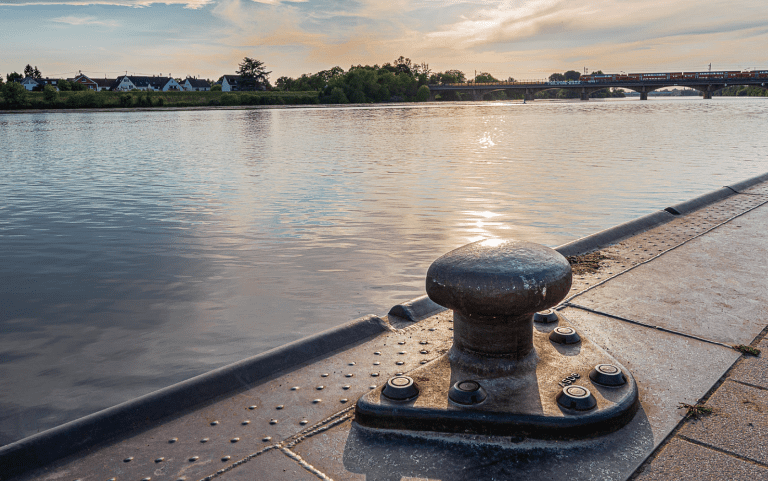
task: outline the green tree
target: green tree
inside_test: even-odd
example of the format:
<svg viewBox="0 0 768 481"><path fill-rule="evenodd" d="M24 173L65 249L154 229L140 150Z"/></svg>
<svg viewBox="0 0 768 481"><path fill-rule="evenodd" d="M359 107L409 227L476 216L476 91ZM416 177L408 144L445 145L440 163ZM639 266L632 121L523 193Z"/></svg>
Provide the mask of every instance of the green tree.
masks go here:
<svg viewBox="0 0 768 481"><path fill-rule="evenodd" d="M430 98L430 90L428 86L426 85L421 85L418 90L416 95L416 99L415 100L419 102L428 101Z"/></svg>
<svg viewBox="0 0 768 481"><path fill-rule="evenodd" d="M55 87L49 85L45 85L43 89L43 93L44 101L49 104L53 104L58 100L59 94Z"/></svg>
<svg viewBox="0 0 768 481"><path fill-rule="evenodd" d="M41 79L42 77L42 75L39 69L38 69L36 65L33 70L33 78L37 79Z"/></svg>
<svg viewBox="0 0 768 481"><path fill-rule="evenodd" d="M33 67L29 64L27 64L23 70L24 78L31 77L35 78L34 77L34 71Z"/></svg>
<svg viewBox="0 0 768 481"><path fill-rule="evenodd" d="M485 72L482 72L476 76L474 80L475 83L485 83L498 82L499 80L494 77L489 73Z"/></svg>
<svg viewBox="0 0 768 481"><path fill-rule="evenodd" d="M6 75L6 80L8 83L13 82L20 82L24 77L20 74L16 72L11 73Z"/></svg>
<svg viewBox="0 0 768 481"><path fill-rule="evenodd" d="M215 84L211 86L211 91L222 91L222 87L221 84Z"/></svg>
<svg viewBox="0 0 768 481"><path fill-rule="evenodd" d="M553 82L560 81L565 81L566 79L564 75L560 73L554 73L549 76L549 81Z"/></svg>
<svg viewBox="0 0 768 481"><path fill-rule="evenodd" d="M26 105L27 101L27 89L19 83L15 82L11 82L4 85L3 94L7 105L12 108L20 108Z"/></svg>
<svg viewBox="0 0 768 481"><path fill-rule="evenodd" d="M581 75L579 72L573 70L569 70L564 73L565 80L570 81L578 81Z"/></svg>
<svg viewBox="0 0 768 481"><path fill-rule="evenodd" d="M242 63L239 64L239 69L235 72L241 76L241 90L264 90L269 87L268 76L271 72L267 72L263 62L258 60L247 57L245 57Z"/></svg>
<svg viewBox="0 0 768 481"><path fill-rule="evenodd" d="M71 90L74 91L81 91L90 90L85 85L79 82L70 82Z"/></svg>
<svg viewBox="0 0 768 481"><path fill-rule="evenodd" d="M72 89L72 83L64 79L58 79L57 81L57 85L59 89L59 91L71 91Z"/></svg>

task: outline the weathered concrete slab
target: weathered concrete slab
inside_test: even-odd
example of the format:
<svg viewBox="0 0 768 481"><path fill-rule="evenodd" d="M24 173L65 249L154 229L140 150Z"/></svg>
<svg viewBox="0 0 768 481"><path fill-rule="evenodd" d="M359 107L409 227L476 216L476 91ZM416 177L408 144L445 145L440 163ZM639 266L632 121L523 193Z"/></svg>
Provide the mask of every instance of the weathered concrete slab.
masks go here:
<svg viewBox="0 0 768 481"><path fill-rule="evenodd" d="M641 473L634 479L638 481L721 481L725 480L738 481L753 481L763 479L768 479L768 468L751 463L740 459L681 439L675 438L668 444L654 461Z"/></svg>
<svg viewBox="0 0 768 481"><path fill-rule="evenodd" d="M730 378L734 380L761 387L768 389L768 339L764 339L757 346L762 352L759 357L746 356L730 374Z"/></svg>
<svg viewBox="0 0 768 481"><path fill-rule="evenodd" d="M218 481L258 481L270 479L282 479L294 481L317 481L318 477L295 461L287 456L279 449L275 448L270 450L251 459L241 465L222 474L217 475L214 479Z"/></svg>
<svg viewBox="0 0 768 481"><path fill-rule="evenodd" d="M756 388L727 380L712 396L705 405L713 409L713 413L685 425L680 431L680 435L768 465L768 390Z"/></svg>
<svg viewBox="0 0 768 481"><path fill-rule="evenodd" d="M757 242L768 228L768 216L764 210L746 213L741 219L725 225L666 254L661 258L637 268L576 298L573 302L596 310L730 344L749 344L765 326L768 312L765 301L768 297L768 243Z"/></svg>

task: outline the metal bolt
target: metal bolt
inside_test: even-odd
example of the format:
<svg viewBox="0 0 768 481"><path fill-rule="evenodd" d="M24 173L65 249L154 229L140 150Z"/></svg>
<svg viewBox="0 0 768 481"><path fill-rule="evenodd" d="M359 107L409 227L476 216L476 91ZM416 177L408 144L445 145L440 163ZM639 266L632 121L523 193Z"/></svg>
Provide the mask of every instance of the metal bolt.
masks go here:
<svg viewBox="0 0 768 481"><path fill-rule="evenodd" d="M406 343L403 341L399 341L398 343L399 345L403 345Z"/></svg>
<svg viewBox="0 0 768 481"><path fill-rule="evenodd" d="M172 438L170 439L169 439L168 443L172 444L177 442L178 440L178 438Z"/></svg>
<svg viewBox="0 0 768 481"><path fill-rule="evenodd" d="M325 373L321 374L321 377L328 377L329 375L328 373Z"/></svg>
<svg viewBox="0 0 768 481"><path fill-rule="evenodd" d="M449 390L449 398L456 403L464 405L471 405L481 403L487 398L487 394L483 387L476 381L472 380L465 380L463 381L457 381Z"/></svg>
<svg viewBox="0 0 768 481"><path fill-rule="evenodd" d="M199 456L193 456L188 459L190 463L191 462L194 462L198 460L199 458Z"/></svg>
<svg viewBox="0 0 768 481"><path fill-rule="evenodd" d="M300 387L299 386L295 386L291 388L292 391L296 391L300 389Z"/></svg>
<svg viewBox="0 0 768 481"><path fill-rule="evenodd" d="M225 462L231 459L231 456L227 455L225 457L224 455L221 459L222 462Z"/></svg>
<svg viewBox="0 0 768 481"><path fill-rule="evenodd" d="M250 424L250 420L245 420L240 424L244 425L248 425Z"/></svg>
<svg viewBox="0 0 768 481"><path fill-rule="evenodd" d="M378 377L379 375L379 373L377 372L371 373L371 376L374 377Z"/></svg>
<svg viewBox="0 0 768 481"><path fill-rule="evenodd" d="M357 363L353 362L348 363L349 366L353 366Z"/></svg>
<svg viewBox="0 0 768 481"><path fill-rule="evenodd" d="M553 342L560 344L574 344L582 341L576 330L570 327L557 327L549 334L549 339Z"/></svg>
<svg viewBox="0 0 768 481"><path fill-rule="evenodd" d="M250 410L254 410L258 407L255 405L251 405L253 406L249 406L248 409Z"/></svg>
<svg viewBox="0 0 768 481"><path fill-rule="evenodd" d="M324 388L324 386L322 385L318 386L317 385L316 390L323 390Z"/></svg>
<svg viewBox="0 0 768 481"><path fill-rule="evenodd" d="M204 438L199 441L202 443L207 443L209 440L209 438Z"/></svg>
<svg viewBox="0 0 768 481"><path fill-rule="evenodd" d="M423 345L427 345L428 343L428 341L424 340L420 341L420 344Z"/></svg>
<svg viewBox="0 0 768 481"><path fill-rule="evenodd" d="M262 439L263 442L267 442L271 441L272 438L269 436L267 436Z"/></svg>
<svg viewBox="0 0 768 481"><path fill-rule="evenodd" d="M219 424L219 421L214 421L210 423L211 426L215 426Z"/></svg>
<svg viewBox="0 0 768 481"><path fill-rule="evenodd" d="M374 365L380 365L380 363L381 362L377 361L372 364Z"/></svg>
<svg viewBox="0 0 768 481"><path fill-rule="evenodd" d="M305 425L308 424L308 420L301 420L300 423L301 425Z"/></svg>
<svg viewBox="0 0 768 481"><path fill-rule="evenodd" d="M277 407L276 405L276 410L282 410L284 407L284 405L278 405Z"/></svg>
<svg viewBox="0 0 768 481"><path fill-rule="evenodd" d="M413 379L407 376L397 375L397 376L390 378L382 391L382 395L392 400L401 401L409 400L415 398L420 393Z"/></svg>
<svg viewBox="0 0 768 481"><path fill-rule="evenodd" d="M346 390L350 389L350 386L349 385L346 385L342 386L343 391L344 390Z"/></svg>
<svg viewBox="0 0 768 481"><path fill-rule="evenodd" d="M429 351L425 350L421 350L420 353L421 354L428 354Z"/></svg>
<svg viewBox="0 0 768 481"><path fill-rule="evenodd" d="M376 351L375 353L374 351L374 355L381 355L381 352L380 351Z"/></svg>
<svg viewBox="0 0 768 481"><path fill-rule="evenodd" d="M611 364L599 364L590 372L589 376L593 383L605 386L612 386L610 387L620 386L626 384L626 379L620 368Z"/></svg>
<svg viewBox="0 0 768 481"><path fill-rule="evenodd" d="M344 398L339 401L343 404L348 402L348 399Z"/></svg>
<svg viewBox="0 0 768 481"><path fill-rule="evenodd" d="M402 365L405 363L402 361L398 361L397 360L396 365Z"/></svg>
<svg viewBox="0 0 768 481"><path fill-rule="evenodd" d="M354 376L353 375L352 373L348 373L344 375L346 376L345 377L349 378Z"/></svg>
<svg viewBox="0 0 768 481"><path fill-rule="evenodd" d="M164 461L164 457L158 457L160 458L156 458L154 462L156 463L160 463Z"/></svg>
<svg viewBox="0 0 768 481"><path fill-rule="evenodd" d="M270 425L274 425L278 423L279 421L276 419L271 419L269 422Z"/></svg>
<svg viewBox="0 0 768 481"><path fill-rule="evenodd" d="M133 460L134 459L131 455L131 457L127 457L122 461L126 463L127 463Z"/></svg>
<svg viewBox="0 0 768 481"><path fill-rule="evenodd" d="M590 410L596 406L596 400L587 387L571 385L563 388L561 392L557 397L557 403L564 408L580 411Z"/></svg>
<svg viewBox="0 0 768 481"><path fill-rule="evenodd" d="M545 310L534 314L534 322L550 323L558 321L558 317L554 310L550 309Z"/></svg>
<svg viewBox="0 0 768 481"><path fill-rule="evenodd" d="M533 313L555 306L569 291L572 279L571 268L566 258L552 249L525 241L491 239L470 244L451 251L434 261L428 270L426 284L427 295L436 303L452 309L455 329L452 349L458 356L496 358L502 357L509 361L522 360L533 351Z"/></svg>
<svg viewBox="0 0 768 481"><path fill-rule="evenodd" d="M240 439L239 437L235 437L230 440L231 443L237 443Z"/></svg>
<svg viewBox="0 0 768 481"><path fill-rule="evenodd" d="M318 398L319 399L315 399L311 402L314 404L317 404L322 402L322 400Z"/></svg>

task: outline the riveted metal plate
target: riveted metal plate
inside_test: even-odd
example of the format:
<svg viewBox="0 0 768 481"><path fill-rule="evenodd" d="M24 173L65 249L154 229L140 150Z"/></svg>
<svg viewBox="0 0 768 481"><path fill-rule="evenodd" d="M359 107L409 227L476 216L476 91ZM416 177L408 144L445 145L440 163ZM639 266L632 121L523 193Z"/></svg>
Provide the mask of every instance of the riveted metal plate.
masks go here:
<svg viewBox="0 0 768 481"><path fill-rule="evenodd" d="M534 330L535 360L516 363L514 369L499 375L484 376L464 370L446 355L408 374L414 379L419 391L418 398L406 401L398 401L387 398L380 387L362 396L357 404L355 418L360 425L377 428L469 433L548 438L570 438L589 437L618 429L630 421L638 408L638 396L637 387L630 373L621 367L627 381L623 386L609 387L593 383L588 375L594 367L601 364L619 365L618 361L586 338L575 344L556 344L549 339L553 330L571 328L564 316L560 316L559 325L538 323ZM450 401L449 389L457 383L471 380L479 383L488 395L485 399L473 405L463 405ZM575 386L592 393L595 400L586 408L580 405L574 409L568 409L556 401L565 388Z"/></svg>
<svg viewBox="0 0 768 481"><path fill-rule="evenodd" d="M99 448L84 456L77 456L26 475L23 479L60 479L62 475L74 479L121 479L139 480L149 477L153 480L200 479L299 433L344 409L351 407L360 395L385 382L396 373L407 372L447 352L452 336L452 319L447 311L400 330L391 331L325 358L317 360L289 372L280 373L273 379L254 386L245 386L242 390L141 433Z"/></svg>

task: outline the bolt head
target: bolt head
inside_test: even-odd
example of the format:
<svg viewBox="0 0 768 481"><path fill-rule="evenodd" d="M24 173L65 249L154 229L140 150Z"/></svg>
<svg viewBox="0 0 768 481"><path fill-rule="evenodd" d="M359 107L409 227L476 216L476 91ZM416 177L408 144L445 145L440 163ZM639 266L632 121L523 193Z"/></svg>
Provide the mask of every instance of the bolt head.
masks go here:
<svg viewBox="0 0 768 481"><path fill-rule="evenodd" d="M599 364L590 372L589 376L593 383L604 386L615 387L626 384L626 378L622 372L621 369L614 365L610 364Z"/></svg>
<svg viewBox="0 0 768 481"><path fill-rule="evenodd" d="M487 393L477 381L471 380L464 380L462 381L457 381L449 390L449 396L450 400L456 403L464 405L472 405L482 403L487 397Z"/></svg>
<svg viewBox="0 0 768 481"><path fill-rule="evenodd" d="M391 400L400 401L410 400L418 396L419 391L412 378L408 376L400 375L396 375L388 380L382 391L382 395Z"/></svg>
<svg viewBox="0 0 768 481"><path fill-rule="evenodd" d="M561 392L557 397L557 402L561 407L578 411L585 411L593 409L597 405L595 398L587 388L579 385L571 385L563 388Z"/></svg>

